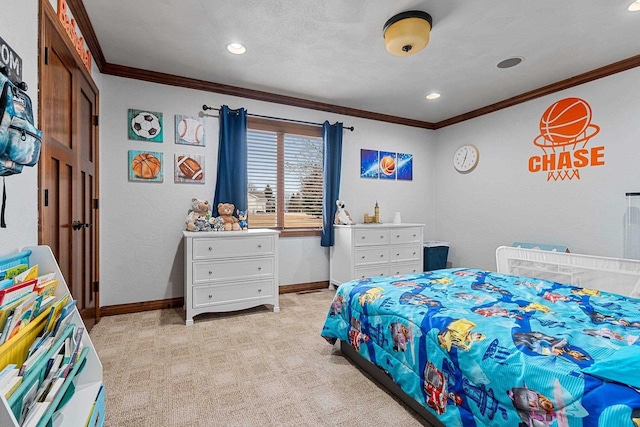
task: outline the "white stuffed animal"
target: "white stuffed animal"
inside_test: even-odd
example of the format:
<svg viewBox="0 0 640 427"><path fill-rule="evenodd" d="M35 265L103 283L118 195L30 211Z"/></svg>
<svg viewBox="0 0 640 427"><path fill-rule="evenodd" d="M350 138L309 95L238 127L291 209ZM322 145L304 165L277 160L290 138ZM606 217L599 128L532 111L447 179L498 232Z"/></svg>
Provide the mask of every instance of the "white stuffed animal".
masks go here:
<svg viewBox="0 0 640 427"><path fill-rule="evenodd" d="M337 207L337 211L334 218L334 224L339 225L348 225L355 224L351 218L349 212L345 209L345 205L343 201L337 199L336 203Z"/></svg>

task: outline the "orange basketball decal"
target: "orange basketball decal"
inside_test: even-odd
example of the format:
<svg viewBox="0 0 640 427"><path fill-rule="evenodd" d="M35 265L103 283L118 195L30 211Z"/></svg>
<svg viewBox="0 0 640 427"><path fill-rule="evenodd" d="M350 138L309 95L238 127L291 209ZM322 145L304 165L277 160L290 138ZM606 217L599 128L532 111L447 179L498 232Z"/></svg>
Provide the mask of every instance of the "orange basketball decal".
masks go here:
<svg viewBox="0 0 640 427"><path fill-rule="evenodd" d="M386 175L391 175L394 173L395 169L395 159L391 156L384 156L380 161L380 170Z"/></svg>
<svg viewBox="0 0 640 427"><path fill-rule="evenodd" d="M542 115L539 122L539 128L540 134L534 139L533 143L544 151L543 155L530 157L528 163L529 171L533 173L547 171L547 181L551 180L580 179L580 169L589 166L599 166L604 164L604 146L586 148L587 142L600 132L600 127L592 123L592 110L590 105L583 99L571 97L559 100L547 108Z"/></svg>

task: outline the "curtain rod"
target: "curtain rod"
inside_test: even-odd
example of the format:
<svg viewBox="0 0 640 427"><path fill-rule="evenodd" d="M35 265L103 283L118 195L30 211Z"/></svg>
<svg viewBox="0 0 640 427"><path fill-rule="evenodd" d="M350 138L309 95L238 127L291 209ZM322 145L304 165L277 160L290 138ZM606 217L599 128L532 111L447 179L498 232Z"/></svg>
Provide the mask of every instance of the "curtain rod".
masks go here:
<svg viewBox="0 0 640 427"><path fill-rule="evenodd" d="M255 114L247 113L248 116L250 116L268 119L305 124L320 126L324 124L314 122L304 121L292 119L275 117ZM218 111L221 109L213 107L209 107L206 104L202 107L204 111L210 110L214 110ZM355 130L353 126L347 127L343 125L343 129L353 131Z"/></svg>

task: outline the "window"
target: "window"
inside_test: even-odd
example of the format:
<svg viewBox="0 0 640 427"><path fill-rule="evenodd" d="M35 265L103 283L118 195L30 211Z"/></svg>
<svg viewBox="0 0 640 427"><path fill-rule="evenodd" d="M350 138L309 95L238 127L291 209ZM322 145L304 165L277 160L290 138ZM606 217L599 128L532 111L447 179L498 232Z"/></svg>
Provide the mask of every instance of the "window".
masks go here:
<svg viewBox="0 0 640 427"><path fill-rule="evenodd" d="M266 227L286 230L293 229L320 229L322 225L323 171L323 150L322 127L312 126L250 117L248 121L248 131L247 135L248 157L247 171L248 177L248 223L250 228Z"/></svg>

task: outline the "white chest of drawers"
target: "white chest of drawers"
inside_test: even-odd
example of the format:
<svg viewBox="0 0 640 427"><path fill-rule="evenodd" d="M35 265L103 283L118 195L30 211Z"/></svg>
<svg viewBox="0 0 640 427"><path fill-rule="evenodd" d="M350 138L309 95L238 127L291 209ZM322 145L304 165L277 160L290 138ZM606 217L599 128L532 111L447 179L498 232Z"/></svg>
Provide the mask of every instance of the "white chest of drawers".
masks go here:
<svg viewBox="0 0 640 427"><path fill-rule="evenodd" d="M273 305L273 312L279 312L278 285L278 231L266 229L251 229L244 231L207 232L192 232L184 231L184 260L186 325L192 325L194 316L202 313L240 310L265 304Z"/></svg>
<svg viewBox="0 0 640 427"><path fill-rule="evenodd" d="M423 271L423 224L359 224L347 226L334 226L335 236L335 243L330 252L330 281L332 285L338 286L342 283L353 279L377 276L389 276L419 272Z"/></svg>

